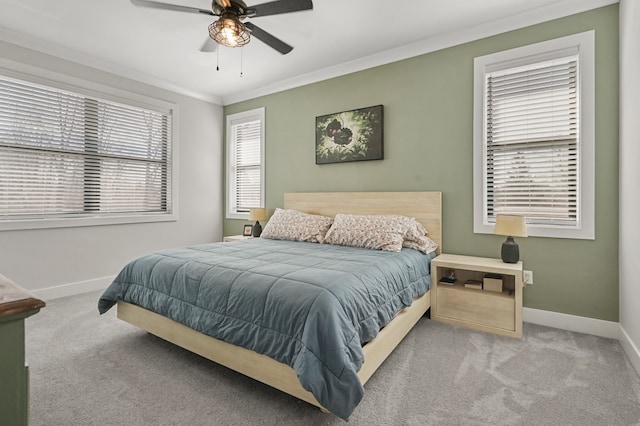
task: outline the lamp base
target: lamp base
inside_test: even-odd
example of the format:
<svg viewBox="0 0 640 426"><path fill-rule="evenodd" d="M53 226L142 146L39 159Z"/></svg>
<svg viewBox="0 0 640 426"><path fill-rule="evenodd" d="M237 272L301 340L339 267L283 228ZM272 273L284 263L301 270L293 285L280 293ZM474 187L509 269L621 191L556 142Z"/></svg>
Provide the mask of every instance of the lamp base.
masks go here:
<svg viewBox="0 0 640 426"><path fill-rule="evenodd" d="M501 255L502 261L506 263L517 263L519 260L519 248L518 244L514 241L513 237L509 236L506 241L502 244Z"/></svg>
<svg viewBox="0 0 640 426"><path fill-rule="evenodd" d="M260 237L262 231L262 227L258 220L252 227L252 233L253 237Z"/></svg>

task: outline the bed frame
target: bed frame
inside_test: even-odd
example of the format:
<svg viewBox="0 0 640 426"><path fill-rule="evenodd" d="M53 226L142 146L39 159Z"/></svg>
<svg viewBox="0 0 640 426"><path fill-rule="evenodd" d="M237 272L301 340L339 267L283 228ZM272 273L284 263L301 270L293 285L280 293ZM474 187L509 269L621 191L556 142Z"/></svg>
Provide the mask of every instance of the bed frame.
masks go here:
<svg viewBox="0 0 640 426"><path fill-rule="evenodd" d="M117 317L174 344L264 383L325 410L311 393L302 388L294 370L287 365L250 350L224 342L196 331L165 317L130 303L119 301L117 305ZM438 254L442 248L441 203L441 192L322 192L318 193L284 193L284 207L305 212L333 216L338 213L359 214L399 214L414 217L426 227L431 238L438 243ZM404 309L386 326L379 332L378 336L363 347L365 360L358 374L363 386L377 369L430 307L430 291L426 294L414 300L411 306Z"/></svg>

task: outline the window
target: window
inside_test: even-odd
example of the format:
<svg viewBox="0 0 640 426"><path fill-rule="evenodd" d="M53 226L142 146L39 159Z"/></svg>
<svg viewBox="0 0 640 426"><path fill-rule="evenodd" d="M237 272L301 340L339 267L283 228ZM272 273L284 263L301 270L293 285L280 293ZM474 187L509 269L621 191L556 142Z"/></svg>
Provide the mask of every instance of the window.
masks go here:
<svg viewBox="0 0 640 426"><path fill-rule="evenodd" d="M248 219L249 209L255 207L264 207L264 151L265 129L264 123L265 113L264 107L257 109L227 116L227 214L227 218Z"/></svg>
<svg viewBox="0 0 640 426"><path fill-rule="evenodd" d="M482 57L475 59L474 158L474 231L478 233L491 233L498 213L526 215L529 235L534 236L594 239L594 87L593 32L588 32Z"/></svg>
<svg viewBox="0 0 640 426"><path fill-rule="evenodd" d="M0 76L0 229L19 229L123 223L173 219L171 197L171 111L150 109L65 90L5 76Z"/></svg>

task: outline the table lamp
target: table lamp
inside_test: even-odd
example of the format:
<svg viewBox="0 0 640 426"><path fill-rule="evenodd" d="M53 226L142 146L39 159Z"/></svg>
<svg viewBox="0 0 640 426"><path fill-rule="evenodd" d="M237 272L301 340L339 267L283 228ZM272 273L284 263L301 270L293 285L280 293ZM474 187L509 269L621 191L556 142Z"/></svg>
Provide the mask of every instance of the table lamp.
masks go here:
<svg viewBox="0 0 640 426"><path fill-rule="evenodd" d="M517 215L497 214L496 221L493 234L507 236L507 240L502 244L501 255L503 262L508 263L517 263L519 260L519 249L518 244L514 241L513 237L528 237L527 232L525 218L524 216Z"/></svg>
<svg viewBox="0 0 640 426"><path fill-rule="evenodd" d="M251 208L249 212L249 220L251 221L255 220L256 221L252 228L252 233L253 237L259 237L262 231L262 227L259 221L262 220L266 220L266 208Z"/></svg>

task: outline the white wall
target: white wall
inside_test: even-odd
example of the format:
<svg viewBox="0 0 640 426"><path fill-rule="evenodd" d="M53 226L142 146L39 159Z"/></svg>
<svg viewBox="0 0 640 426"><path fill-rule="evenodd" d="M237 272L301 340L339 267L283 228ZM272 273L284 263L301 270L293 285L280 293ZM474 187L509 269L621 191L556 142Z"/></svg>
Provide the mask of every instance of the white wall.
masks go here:
<svg viewBox="0 0 640 426"><path fill-rule="evenodd" d="M640 180L640 121L638 117L640 110L640 81L637 76L640 69L640 2L636 0L621 0L619 12L620 20L620 180L620 311L619 321L622 330L621 343L634 364L636 369L640 373L640 254L640 227L638 217L640 210L640 192L637 187Z"/></svg>
<svg viewBox="0 0 640 426"><path fill-rule="evenodd" d="M171 102L178 104L178 220L174 222L14 231L0 231L0 273L44 299L63 296L105 287L126 262L140 255L159 249L221 240L223 211L222 156L223 111L221 106L161 89L0 41L0 66L17 68L56 77L75 78Z"/></svg>

